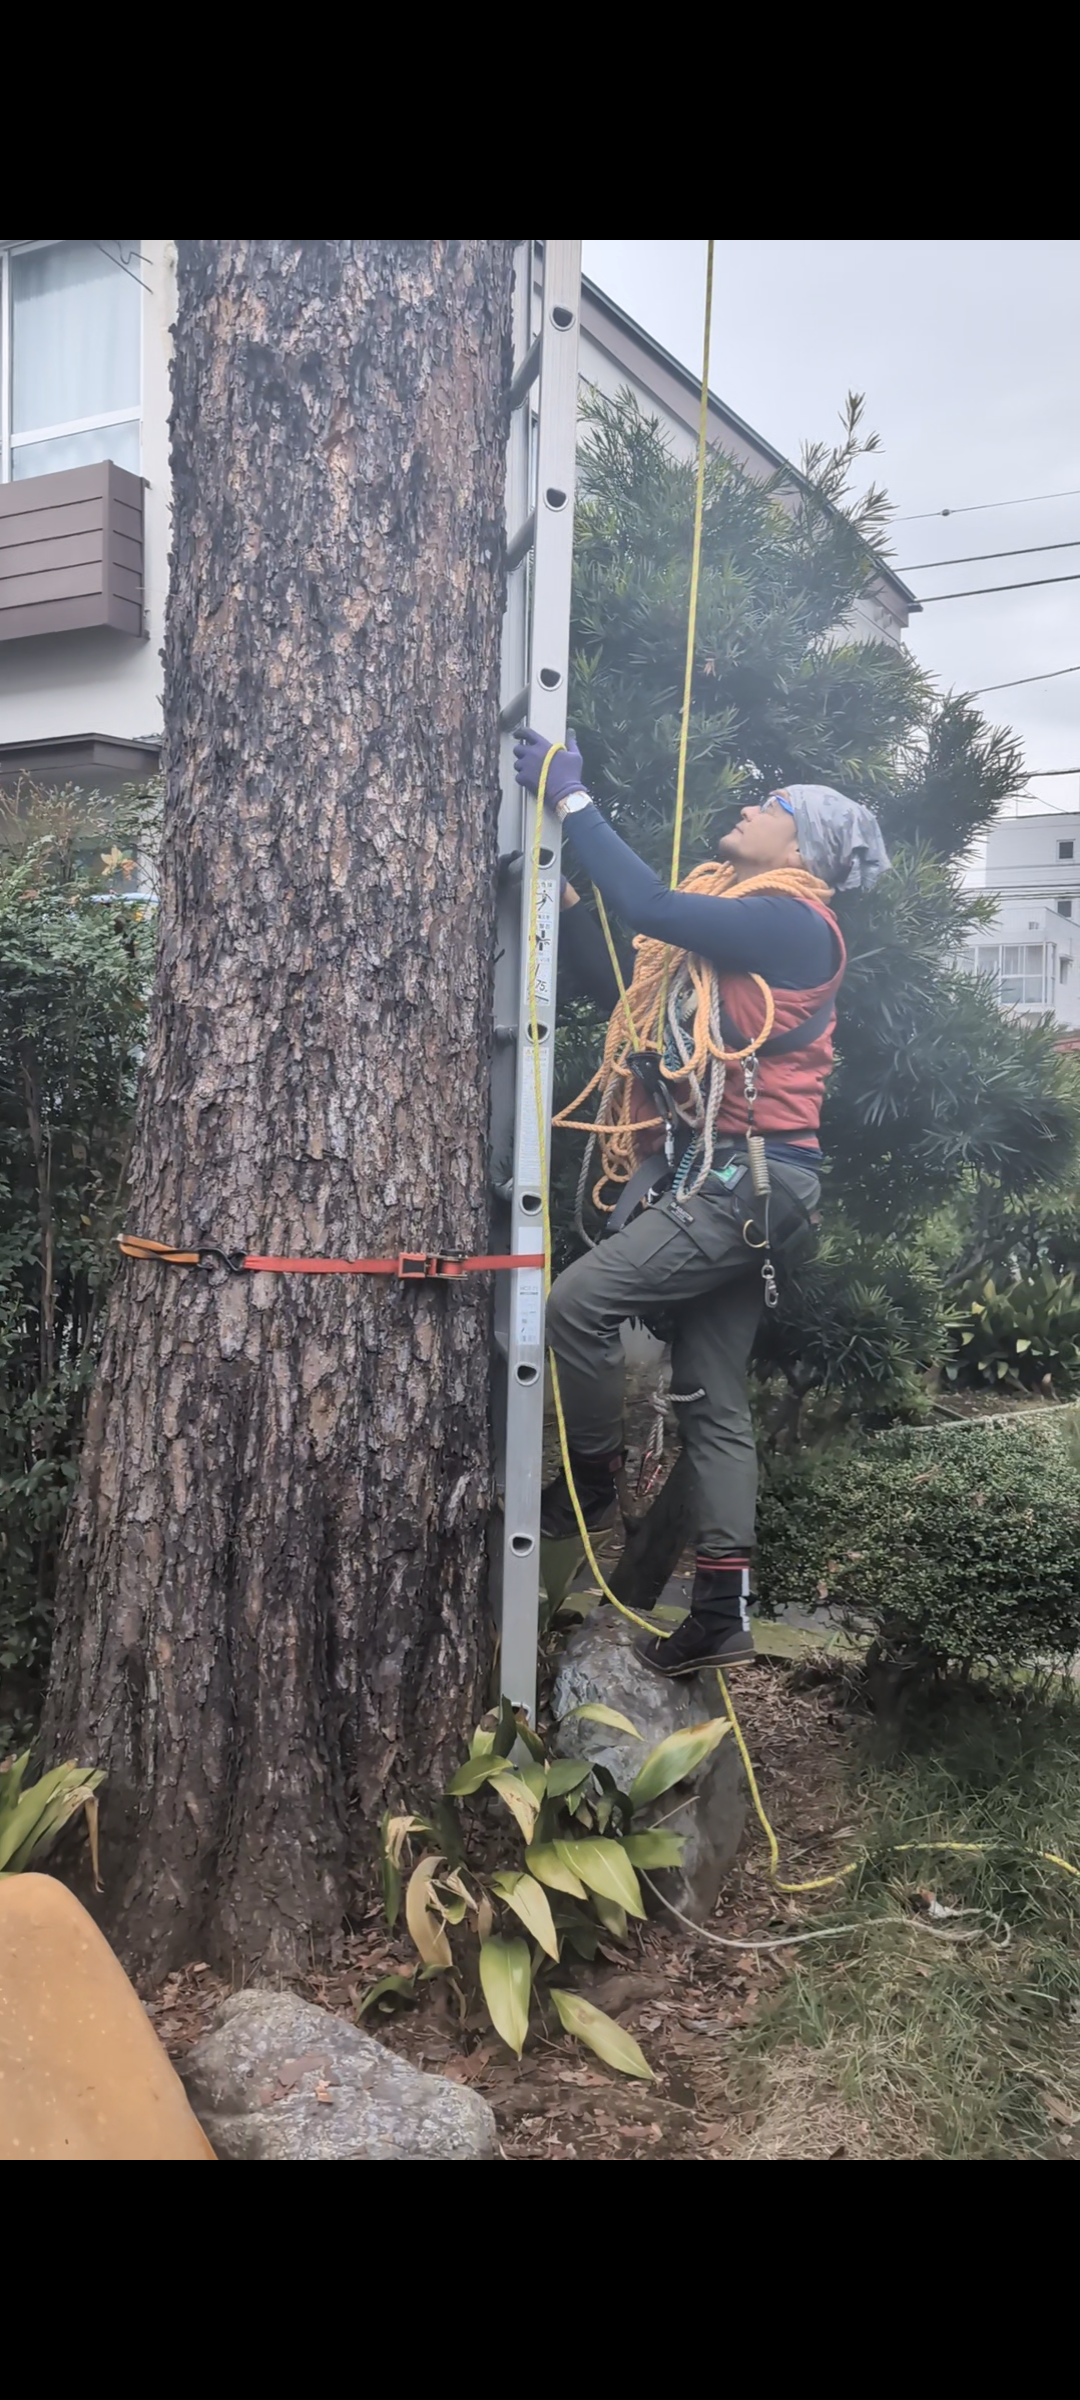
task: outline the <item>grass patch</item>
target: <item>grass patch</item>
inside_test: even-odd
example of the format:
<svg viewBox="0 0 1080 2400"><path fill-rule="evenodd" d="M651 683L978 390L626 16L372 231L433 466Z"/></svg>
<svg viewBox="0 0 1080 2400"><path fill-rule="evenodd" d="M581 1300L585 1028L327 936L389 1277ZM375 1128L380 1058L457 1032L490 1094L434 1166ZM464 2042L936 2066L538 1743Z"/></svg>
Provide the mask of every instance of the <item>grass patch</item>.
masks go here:
<svg viewBox="0 0 1080 2400"><path fill-rule="evenodd" d="M830 1917L858 1923L858 1931L840 1943L809 1946L742 2044L743 2064L766 2068L765 2089L779 2100L796 2070L802 2110L828 2094L862 2132L858 2155L1001 2159L1080 2156L1080 1881L1031 1854L1052 1849L1080 1865L1080 1700L1071 1686L1050 1697L958 1690L941 1695L908 1737L903 1755L885 1765L864 1755L858 1775L861 1839L869 1857L859 1876L828 1895ZM896 1845L951 1840L986 1843L983 1857L922 1849L897 1856ZM927 1914L930 1896L940 1905L978 1910L979 1917L934 1919ZM953 1943L942 1936L978 1927L977 1939Z"/></svg>

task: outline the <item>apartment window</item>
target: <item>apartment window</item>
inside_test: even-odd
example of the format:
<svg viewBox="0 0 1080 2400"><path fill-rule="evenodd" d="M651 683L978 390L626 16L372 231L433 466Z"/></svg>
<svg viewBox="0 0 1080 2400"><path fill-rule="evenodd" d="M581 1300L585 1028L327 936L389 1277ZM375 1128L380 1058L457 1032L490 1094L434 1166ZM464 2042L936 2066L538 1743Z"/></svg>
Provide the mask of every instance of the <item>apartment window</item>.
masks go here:
<svg viewBox="0 0 1080 2400"><path fill-rule="evenodd" d="M1074 841L1070 839L1058 840L1057 849L1058 861L1072 861L1074 857Z"/></svg>
<svg viewBox="0 0 1080 2400"><path fill-rule="evenodd" d="M1072 918L1073 906L1072 898L1059 899L1056 904L1056 909L1059 916L1066 918Z"/></svg>
<svg viewBox="0 0 1080 2400"><path fill-rule="evenodd" d="M1069 981L1070 959L1067 955L1062 955L1059 962L1059 981L1063 985Z"/></svg>
<svg viewBox="0 0 1080 2400"><path fill-rule="evenodd" d="M1040 944L1002 945L999 988L999 1000L1003 1006L1042 1006L1045 1001L1044 975L1045 969L1044 946Z"/></svg>
<svg viewBox="0 0 1080 2400"><path fill-rule="evenodd" d="M0 441L0 481L16 481L108 459L136 474L140 472L142 278L137 241L39 241L8 246L0 255L0 391L5 403Z"/></svg>

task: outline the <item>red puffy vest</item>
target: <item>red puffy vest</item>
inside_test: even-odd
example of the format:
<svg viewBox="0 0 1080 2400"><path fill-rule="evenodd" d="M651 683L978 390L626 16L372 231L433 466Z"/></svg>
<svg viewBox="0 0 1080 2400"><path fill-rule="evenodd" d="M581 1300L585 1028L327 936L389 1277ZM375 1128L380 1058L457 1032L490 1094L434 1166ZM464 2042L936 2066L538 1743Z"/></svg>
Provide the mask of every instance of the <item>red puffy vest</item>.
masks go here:
<svg viewBox="0 0 1080 2400"><path fill-rule="evenodd" d="M770 1058L767 1051L758 1061L754 1123L758 1133L788 1140L809 1141L817 1137L825 1082L833 1064L834 1015L812 1041ZM846 950L833 912L817 901L803 901L824 919L837 941L840 963L832 979L808 990L774 989L775 1016L772 1033L782 1034L802 1020L812 1017L825 1001L836 996L847 966ZM764 1002L759 986L746 973L719 977L723 1005L748 1040L759 1031L764 1021ZM717 1132L735 1137L746 1133L747 1111L741 1064L728 1064L724 1092L717 1117Z"/></svg>
<svg viewBox="0 0 1080 2400"><path fill-rule="evenodd" d="M754 1120L755 1132L778 1139L809 1143L817 1139L825 1083L833 1063L834 1016L805 1046L797 1046L770 1057L767 1051L758 1060ZM779 1035L814 1016L838 991L848 962L840 929L832 912L820 902L805 900L828 924L838 944L840 963L831 980L806 990L773 989L775 1012L771 1033ZM733 973L718 977L724 1010L747 1042L762 1028L765 1013L762 990L749 974ZM736 1139L746 1135L747 1111L741 1062L727 1063L725 1086L715 1125L718 1136ZM654 1117L656 1108L635 1078L631 1100L631 1117L639 1120ZM663 1148L663 1132L652 1128L637 1135L636 1149L639 1158Z"/></svg>

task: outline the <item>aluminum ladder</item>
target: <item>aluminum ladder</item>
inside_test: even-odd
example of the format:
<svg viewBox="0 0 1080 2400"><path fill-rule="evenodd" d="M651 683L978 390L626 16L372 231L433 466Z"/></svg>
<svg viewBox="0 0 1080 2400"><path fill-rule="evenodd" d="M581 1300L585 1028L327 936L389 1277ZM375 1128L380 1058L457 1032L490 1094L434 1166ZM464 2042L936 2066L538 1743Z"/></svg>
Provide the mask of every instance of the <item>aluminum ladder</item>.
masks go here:
<svg viewBox="0 0 1080 2400"><path fill-rule="evenodd" d="M506 488L508 583L501 656L499 873L491 1124L494 1245L508 1252L535 1252L541 1245L540 1145L529 1018L527 962L530 868L536 805L514 782L513 732L528 723L554 742L565 738L576 452L581 242L518 243L515 261L514 354ZM492 1521L492 1599L500 1630L501 1690L535 1724L545 1363L543 1278L540 1269L520 1269L496 1279L494 1410L495 1462L503 1514ZM561 846L558 820L548 811L540 874L536 993L546 1150L549 1160Z"/></svg>

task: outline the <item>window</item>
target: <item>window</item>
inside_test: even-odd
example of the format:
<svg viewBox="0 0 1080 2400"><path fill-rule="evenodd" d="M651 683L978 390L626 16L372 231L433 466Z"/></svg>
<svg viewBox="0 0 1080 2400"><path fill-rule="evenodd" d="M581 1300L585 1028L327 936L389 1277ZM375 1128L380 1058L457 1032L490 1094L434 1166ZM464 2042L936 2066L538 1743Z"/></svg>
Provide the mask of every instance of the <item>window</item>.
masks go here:
<svg viewBox="0 0 1080 2400"><path fill-rule="evenodd" d="M1069 981L1070 957L1062 954L1059 964L1059 981L1063 985Z"/></svg>
<svg viewBox="0 0 1080 2400"><path fill-rule="evenodd" d="M973 951L976 971L993 979L999 1004L1004 1007L1046 1008L1052 1005L1053 988L1057 979L1056 945L1030 944L995 945L978 944Z"/></svg>
<svg viewBox="0 0 1080 2400"><path fill-rule="evenodd" d="M1056 904L1056 909L1059 916L1066 918L1072 918L1073 906L1072 898L1059 899Z"/></svg>
<svg viewBox="0 0 1080 2400"><path fill-rule="evenodd" d="M141 289L137 241L41 241L9 246L0 257L0 391L9 396L8 418L0 445L0 481L14 481L107 459L137 474L140 470L141 357Z"/></svg>
<svg viewBox="0 0 1080 2400"><path fill-rule="evenodd" d="M1044 979L1044 949L1042 944L1002 945L999 994L1002 1006L1042 1006L1045 1000Z"/></svg>
<svg viewBox="0 0 1080 2400"><path fill-rule="evenodd" d="M1058 861L1072 861L1074 857L1074 843L1072 839L1058 840L1057 849Z"/></svg>

